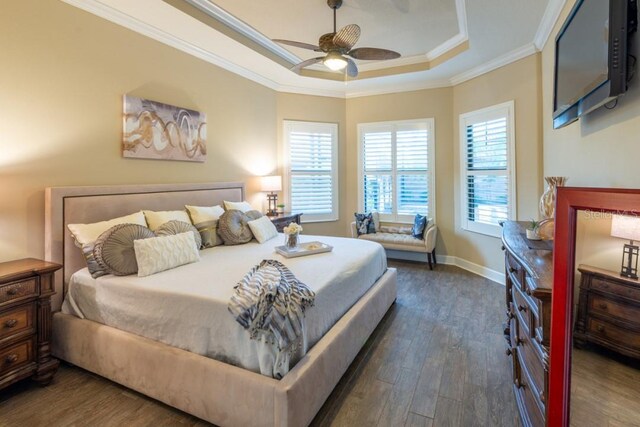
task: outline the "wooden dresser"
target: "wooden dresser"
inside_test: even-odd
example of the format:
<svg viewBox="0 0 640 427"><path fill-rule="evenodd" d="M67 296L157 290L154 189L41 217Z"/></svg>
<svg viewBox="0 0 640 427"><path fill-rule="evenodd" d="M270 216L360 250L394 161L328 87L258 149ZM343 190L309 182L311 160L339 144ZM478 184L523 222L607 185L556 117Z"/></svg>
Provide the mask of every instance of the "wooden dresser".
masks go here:
<svg viewBox="0 0 640 427"><path fill-rule="evenodd" d="M274 225L275 225L278 232L283 232L283 229L292 222L300 224L302 213L288 213L280 213L276 215L269 217Z"/></svg>
<svg viewBox="0 0 640 427"><path fill-rule="evenodd" d="M505 336L508 346L506 352L512 363L513 387L523 426L545 426L547 417L546 410L546 401L548 394L549 349L551 308L552 270L552 252L548 250L530 249L525 234L527 223L508 221L503 224L503 248L505 252L505 262L507 322L505 329Z"/></svg>
<svg viewBox="0 0 640 427"><path fill-rule="evenodd" d="M578 269L581 274L577 315L574 333L574 344L579 347L589 343L594 343L628 356L640 359L640 281L621 277L619 273L595 267L580 265Z"/></svg>
<svg viewBox="0 0 640 427"><path fill-rule="evenodd" d="M61 268L61 265L33 259L22 260L0 263L0 389L26 377L31 377L42 384L50 382L60 363L50 355L51 320L52 320L50 297L55 293L54 280L54 272Z"/></svg>

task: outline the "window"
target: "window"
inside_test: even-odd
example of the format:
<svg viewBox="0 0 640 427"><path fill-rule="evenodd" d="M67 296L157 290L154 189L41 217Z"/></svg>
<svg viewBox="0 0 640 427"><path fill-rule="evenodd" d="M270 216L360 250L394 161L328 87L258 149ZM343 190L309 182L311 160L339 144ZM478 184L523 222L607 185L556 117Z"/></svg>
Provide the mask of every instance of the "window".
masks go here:
<svg viewBox="0 0 640 427"><path fill-rule="evenodd" d="M433 159L434 155L433 118L408 121L358 124L359 144L359 208L365 212L378 211L383 221L400 222L413 221L416 212L431 217L435 216L434 200L435 190Z"/></svg>
<svg viewBox="0 0 640 427"><path fill-rule="evenodd" d="M286 199L288 209L294 212L305 214L301 217L303 222L332 221L338 219L338 213L337 134L338 126L334 123L322 123L291 121L284 121L285 142L284 146L285 158L285 181L287 185Z"/></svg>
<svg viewBox="0 0 640 427"><path fill-rule="evenodd" d="M460 138L461 146L460 153L461 161L462 229L500 237L500 222L516 218L515 205L515 167L514 106L513 101L492 107L460 115Z"/></svg>

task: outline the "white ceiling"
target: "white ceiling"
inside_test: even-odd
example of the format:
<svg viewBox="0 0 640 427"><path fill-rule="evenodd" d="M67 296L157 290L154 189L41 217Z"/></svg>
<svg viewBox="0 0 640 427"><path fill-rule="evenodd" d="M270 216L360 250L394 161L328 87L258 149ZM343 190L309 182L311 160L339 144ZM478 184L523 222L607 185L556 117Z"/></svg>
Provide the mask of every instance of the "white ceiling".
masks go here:
<svg viewBox="0 0 640 427"><path fill-rule="evenodd" d="M345 0L337 15L337 28L356 22L362 29L362 35L356 47L379 47L399 51L404 57L391 61L360 61L360 70L381 68L432 59L468 40L467 50L429 70L344 82L299 76L265 56L160 0L61 0L210 62L276 90L339 97L350 97L453 85L533 53L542 48L566 0L453 0ZM215 9L225 11L249 33L269 45L271 38L289 39L315 44L319 36L332 30L332 12L324 0L203 0L212 2ZM289 61L317 56L317 52L297 48L272 45L274 50L280 49Z"/></svg>

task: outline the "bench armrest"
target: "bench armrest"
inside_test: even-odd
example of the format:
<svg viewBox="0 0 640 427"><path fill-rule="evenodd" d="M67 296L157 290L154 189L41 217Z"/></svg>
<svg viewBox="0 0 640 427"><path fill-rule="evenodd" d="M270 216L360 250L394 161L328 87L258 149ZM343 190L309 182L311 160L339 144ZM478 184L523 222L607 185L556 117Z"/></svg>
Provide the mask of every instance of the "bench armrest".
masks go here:
<svg viewBox="0 0 640 427"><path fill-rule="evenodd" d="M355 220L354 222L351 222L350 226L351 234L352 238L356 238L358 237L356 225L356 224Z"/></svg>
<svg viewBox="0 0 640 427"><path fill-rule="evenodd" d="M437 234L437 228L436 224L432 223L425 232L424 236L424 240L427 252L431 252L435 249Z"/></svg>

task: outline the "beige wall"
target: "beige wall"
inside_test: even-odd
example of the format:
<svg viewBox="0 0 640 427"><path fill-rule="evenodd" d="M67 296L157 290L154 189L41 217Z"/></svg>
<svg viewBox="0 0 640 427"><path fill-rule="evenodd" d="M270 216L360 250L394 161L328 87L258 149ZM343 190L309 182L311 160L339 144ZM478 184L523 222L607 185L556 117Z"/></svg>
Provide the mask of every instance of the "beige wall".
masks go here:
<svg viewBox="0 0 640 427"><path fill-rule="evenodd" d="M0 261L27 256L43 257L44 207L44 189L49 186L187 182L246 180L249 192L255 194L255 175L271 173L277 167L276 94L271 90L56 0L3 1L0 17L0 51L2 55L0 101ZM120 152L122 95L126 93L206 112L208 116L208 157L206 163L195 163L123 159ZM263 196L259 194L249 198L259 207Z"/></svg>
<svg viewBox="0 0 640 427"><path fill-rule="evenodd" d="M357 167L358 149L357 123L361 123L428 118L435 118L436 190L436 220L439 231L437 255L455 255L455 242L453 234L453 210L452 139L453 126L452 115L452 88L443 88L393 94L348 99L346 103L347 129L347 190L348 198L346 206L346 213L352 221L354 211L358 211L358 171Z"/></svg>
<svg viewBox="0 0 640 427"><path fill-rule="evenodd" d="M283 120L292 120L333 123L338 123L338 139L339 143L338 154L339 168L338 172L339 186L339 217L338 221L311 223L304 224L304 233L326 235L345 236L352 216L347 213L346 208L348 196L352 194L348 189L346 179L350 163L346 156L348 141L346 135L345 103L344 99L281 93L277 93L277 134L279 159L283 159L283 143L284 139L283 126ZM283 164L279 164L281 174Z"/></svg>
<svg viewBox="0 0 640 427"><path fill-rule="evenodd" d="M461 114L513 100L515 104L516 169L517 195L517 219L524 220L538 217L537 203L542 192L542 158L540 100L540 56L536 54L523 59L454 87L453 92L454 146L453 152L454 162L454 203L457 207L455 221L456 255L463 259L497 271L502 271L504 267L500 239L464 230L460 228L460 206L459 175L459 134L458 121Z"/></svg>
<svg viewBox="0 0 640 427"><path fill-rule="evenodd" d="M544 176L565 176L569 178L568 185L575 186L618 187L640 188L640 175L637 171L638 159L640 159L640 84L637 77L630 86L630 90L620 98L617 107L612 110L600 109L561 129L553 130L552 122L553 104L553 82L555 47L554 40L560 28L576 0L568 0L566 5L542 53L544 152Z"/></svg>

